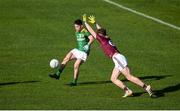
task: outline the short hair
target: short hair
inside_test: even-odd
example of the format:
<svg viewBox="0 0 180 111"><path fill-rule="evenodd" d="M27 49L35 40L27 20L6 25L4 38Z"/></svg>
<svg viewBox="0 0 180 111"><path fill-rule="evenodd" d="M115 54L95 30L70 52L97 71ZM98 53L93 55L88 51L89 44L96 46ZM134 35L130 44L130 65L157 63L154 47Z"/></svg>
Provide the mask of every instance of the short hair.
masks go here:
<svg viewBox="0 0 180 111"><path fill-rule="evenodd" d="M81 25L82 25L82 20L78 19L74 21L74 24Z"/></svg>
<svg viewBox="0 0 180 111"><path fill-rule="evenodd" d="M106 29L102 28L101 28L97 30L97 33L99 33L105 36L106 34Z"/></svg>

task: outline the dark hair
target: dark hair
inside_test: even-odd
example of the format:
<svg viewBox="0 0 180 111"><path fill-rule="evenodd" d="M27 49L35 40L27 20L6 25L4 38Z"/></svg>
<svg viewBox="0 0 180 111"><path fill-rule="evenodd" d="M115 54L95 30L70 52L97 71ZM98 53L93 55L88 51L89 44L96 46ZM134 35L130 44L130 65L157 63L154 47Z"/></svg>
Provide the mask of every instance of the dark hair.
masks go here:
<svg viewBox="0 0 180 111"><path fill-rule="evenodd" d="M102 28L101 28L97 30L97 33L99 33L105 36L106 34L106 29Z"/></svg>
<svg viewBox="0 0 180 111"><path fill-rule="evenodd" d="M82 20L78 19L74 21L74 24L81 25L82 25Z"/></svg>

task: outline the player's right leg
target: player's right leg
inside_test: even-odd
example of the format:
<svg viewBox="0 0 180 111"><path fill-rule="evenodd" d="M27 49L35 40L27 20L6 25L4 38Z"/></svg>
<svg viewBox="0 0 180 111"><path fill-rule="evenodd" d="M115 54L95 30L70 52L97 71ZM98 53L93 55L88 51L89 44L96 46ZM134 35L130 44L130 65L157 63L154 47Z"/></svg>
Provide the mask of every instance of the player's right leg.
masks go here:
<svg viewBox="0 0 180 111"><path fill-rule="evenodd" d="M60 77L60 75L64 69L67 63L71 60L75 59L75 57L71 51L64 57L64 58L62 62L59 67L58 71L55 73L48 75L52 78L59 79Z"/></svg>
<svg viewBox="0 0 180 111"><path fill-rule="evenodd" d="M137 77L133 76L130 72L130 70L127 65L123 70L121 70L122 73L128 80L141 87L146 91L147 91L150 97L155 98L156 96L157 95L153 94L151 87L151 86L146 84Z"/></svg>
<svg viewBox="0 0 180 111"><path fill-rule="evenodd" d="M74 74L73 81L69 84L72 86L76 86L77 84L78 77L79 75L79 71L80 67L83 62L83 60L81 59L77 59L74 64Z"/></svg>
<svg viewBox="0 0 180 111"><path fill-rule="evenodd" d="M77 84L78 77L79 73L79 71L81 64L85 62L87 58L87 54L84 52L77 49L73 49L72 52L76 59L75 63L74 64L74 74L73 81L69 84L72 86L76 86Z"/></svg>
<svg viewBox="0 0 180 111"><path fill-rule="evenodd" d="M132 96L132 92L127 86L123 84L124 83L117 78L120 76L120 72L118 68L114 68L112 72L111 79L111 80L115 85L119 87L125 91L125 93L123 97L125 97Z"/></svg>

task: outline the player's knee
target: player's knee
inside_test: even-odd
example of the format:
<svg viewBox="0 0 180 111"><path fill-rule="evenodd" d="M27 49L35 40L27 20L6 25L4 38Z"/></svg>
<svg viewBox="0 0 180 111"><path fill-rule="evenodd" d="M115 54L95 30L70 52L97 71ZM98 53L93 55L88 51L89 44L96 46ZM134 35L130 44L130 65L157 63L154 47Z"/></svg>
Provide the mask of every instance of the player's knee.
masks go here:
<svg viewBox="0 0 180 111"><path fill-rule="evenodd" d="M78 69L79 68L79 64L74 64L74 69Z"/></svg>
<svg viewBox="0 0 180 111"><path fill-rule="evenodd" d="M110 80L113 82L117 80L117 78L116 78L112 76L111 76Z"/></svg>
<svg viewBox="0 0 180 111"><path fill-rule="evenodd" d="M130 80L128 81L132 80L133 76L132 75L129 75L125 77L128 79L126 80Z"/></svg>
<svg viewBox="0 0 180 111"><path fill-rule="evenodd" d="M63 60L64 62L68 62L70 58L69 57L65 57Z"/></svg>

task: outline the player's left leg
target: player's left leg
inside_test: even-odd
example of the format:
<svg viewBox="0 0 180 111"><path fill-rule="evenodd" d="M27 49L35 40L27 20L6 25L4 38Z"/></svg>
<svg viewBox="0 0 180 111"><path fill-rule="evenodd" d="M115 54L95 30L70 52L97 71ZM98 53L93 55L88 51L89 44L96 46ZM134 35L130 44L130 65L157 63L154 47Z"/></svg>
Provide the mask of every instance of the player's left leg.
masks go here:
<svg viewBox="0 0 180 111"><path fill-rule="evenodd" d="M63 71L65 68L67 63L72 60L76 59L75 55L70 51L64 58L61 64L60 65L60 66L57 72L56 73L59 77L60 75Z"/></svg>
<svg viewBox="0 0 180 111"><path fill-rule="evenodd" d="M72 60L76 58L75 57L71 51L67 54L66 55L63 60L59 67L57 72L55 73L50 74L48 75L52 78L59 79L60 77L60 75L63 71L67 63Z"/></svg>
<svg viewBox="0 0 180 111"><path fill-rule="evenodd" d="M124 83L117 78L120 76L120 72L118 68L115 67L112 72L111 79L111 80L115 85L119 87L125 91L125 93L123 97L133 96L132 95L132 91L125 85L124 84Z"/></svg>
<svg viewBox="0 0 180 111"><path fill-rule="evenodd" d="M69 84L72 86L76 86L77 84L77 82L79 74L79 70L80 66L84 61L80 59L77 59L74 64L74 74L73 81Z"/></svg>

